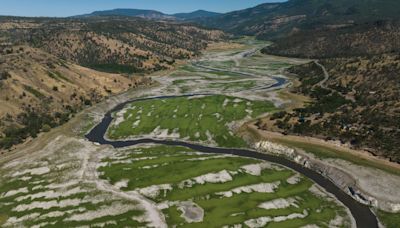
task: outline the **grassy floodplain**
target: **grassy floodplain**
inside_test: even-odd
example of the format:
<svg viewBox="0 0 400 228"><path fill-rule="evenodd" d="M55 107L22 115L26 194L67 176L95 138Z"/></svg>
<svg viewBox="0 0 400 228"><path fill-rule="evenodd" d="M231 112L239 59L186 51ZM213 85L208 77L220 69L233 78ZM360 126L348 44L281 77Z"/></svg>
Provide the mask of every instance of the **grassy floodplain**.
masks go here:
<svg viewBox="0 0 400 228"><path fill-rule="evenodd" d="M378 216L381 222L387 228L395 228L399 227L400 221L400 214L398 213L390 213L379 210L377 213Z"/></svg>
<svg viewBox="0 0 400 228"><path fill-rule="evenodd" d="M190 63L180 67L169 75L170 79L174 80L172 84L168 89L184 94L189 93L214 93L218 94L225 93L240 93L246 91L260 92L260 88L267 88L274 83L270 76L281 76L283 69L299 63L298 60L282 58L270 56L265 56L256 50L269 45L269 42L257 41L248 37L244 38L235 40L232 44L233 46L238 45L233 49L229 49L225 50L217 49L219 51L209 51L200 59L194 63Z"/></svg>
<svg viewBox="0 0 400 228"><path fill-rule="evenodd" d="M321 227L327 227L337 222L338 227L347 226L349 221L344 209L333 201L329 196L316 193L315 187L312 182L290 170L268 163L253 159L222 155L210 154L200 154L183 147L155 146L122 150L110 157L102 161L103 166L98 169L102 178L119 187L124 191L130 191L135 190L145 195L162 209L169 226L188 227L216 227L231 226L239 224L247 225L259 218L269 218L268 227L296 227L315 224ZM192 204L191 208L185 208L184 204ZM204 211L202 216L196 215L199 211ZM253 187L261 184L265 186L260 188ZM190 221L197 217L202 217L196 221Z"/></svg>
<svg viewBox="0 0 400 228"><path fill-rule="evenodd" d="M242 147L246 145L244 141L239 137L235 136L229 129L228 124L241 120L247 117L253 118L265 113L273 111L275 108L270 102L262 101L253 101L226 96L218 95L216 96L194 97L186 97L162 99L139 101L131 104L123 110L115 114L115 121L108 131L108 136L112 139L121 139L131 137L140 137L144 136L157 137L170 137L193 141L213 143L218 146L231 147Z"/></svg>
<svg viewBox="0 0 400 228"><path fill-rule="evenodd" d="M111 227L131 227L146 226L147 222L140 221L146 212L137 206L137 202L127 200L97 188L96 184L91 181L85 181L80 173L85 166L80 155L75 154L78 148L86 149L85 145L78 143L59 142L62 146L57 148L56 154L45 154L41 157L29 158L23 162L13 163L1 166L0 174L0 227L76 227L85 226L100 227L104 226ZM82 153L89 153L85 149Z"/></svg>
<svg viewBox="0 0 400 228"><path fill-rule="evenodd" d="M319 191L310 180L282 167L252 159L212 154L200 154L187 148L159 146L139 147L121 150L97 146L76 137L69 142L62 138L37 155L33 154L13 166L3 165L0 171L0 227L31 227L38 225L49 227L77 227L81 226L106 227L146 227L152 221L143 209L141 199L127 199L125 195L134 196L139 192L164 215L169 226L186 227L222 227L226 225L257 223L257 219L267 221L266 227L295 227L310 225L328 227L335 223L339 227L349 227L349 219L345 209L328 196ZM172 136L183 140L229 147L241 147L246 145L242 139L232 134L228 124L248 117L253 118L261 114L275 110L271 103L220 95L214 96L152 100L133 103L126 106L126 112L115 113L115 118L121 121L110 128L109 135L117 138L157 136ZM221 71L205 70L191 65L185 66L171 75L177 80L171 86L183 88L192 93L199 86L203 86L205 93L240 91L250 89L256 82L257 86L265 79L247 78L241 74L229 71L232 67L239 71L253 74L272 72L282 66L279 61L263 59L259 53L240 62L239 67L231 61L217 63L207 62L211 67L226 68ZM87 117L77 133L82 135L94 125L94 119ZM201 79L193 84L192 79L178 78L181 76L196 76ZM239 51L230 53L235 56ZM199 221L187 221L192 218Z"/></svg>

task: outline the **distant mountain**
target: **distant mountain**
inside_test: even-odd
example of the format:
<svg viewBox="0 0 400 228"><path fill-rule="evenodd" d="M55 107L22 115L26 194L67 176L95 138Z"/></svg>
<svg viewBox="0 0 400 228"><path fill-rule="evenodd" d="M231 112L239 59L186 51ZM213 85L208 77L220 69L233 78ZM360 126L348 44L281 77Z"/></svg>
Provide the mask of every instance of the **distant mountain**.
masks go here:
<svg viewBox="0 0 400 228"><path fill-rule="evenodd" d="M139 17L149 19L173 19L173 17L171 16L158 11L152 10L132 9L112 9L114 10L96 11L89 14L74 16L77 17L83 17L104 16L120 16Z"/></svg>
<svg viewBox="0 0 400 228"><path fill-rule="evenodd" d="M131 9L114 9L112 10L98 11L88 14L73 16L76 18L88 17L101 16L118 16L139 17L148 19L165 20L169 19L174 20L178 19L181 20L189 20L201 18L206 18L213 17L221 15L220 13L211 12L203 10L198 10L193 12L187 13L179 13L170 15L157 11L153 10Z"/></svg>
<svg viewBox="0 0 400 228"><path fill-rule="evenodd" d="M219 13L202 10L198 10L190 13L179 13L171 15L173 16L180 19L187 20L195 19L200 18L210 18L215 17L223 14Z"/></svg>
<svg viewBox="0 0 400 228"><path fill-rule="evenodd" d="M270 3L262 4L252 8L232 12L211 18L206 18L198 21L201 25L222 29L233 33L249 35L255 35L261 38L277 38L291 34L300 30L318 28L325 26L336 27L344 26L376 20L386 20L400 17L400 1L396 0L291 0L281 3Z"/></svg>

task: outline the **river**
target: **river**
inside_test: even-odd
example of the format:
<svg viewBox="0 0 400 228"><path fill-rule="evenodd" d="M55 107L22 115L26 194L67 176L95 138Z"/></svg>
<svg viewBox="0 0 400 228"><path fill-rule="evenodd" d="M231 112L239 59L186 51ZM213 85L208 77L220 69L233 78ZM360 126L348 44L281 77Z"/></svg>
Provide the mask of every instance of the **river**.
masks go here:
<svg viewBox="0 0 400 228"><path fill-rule="evenodd" d="M194 96L194 94L189 95L173 96L166 96L143 98L132 100L119 104L105 114L101 122L92 129L86 136L89 141L103 145L110 145L116 148L120 148L132 146L140 144L146 144L150 143L174 146L184 146L199 152L208 153L227 154L250 158L258 159L282 165L291 169L309 178L322 187L328 192L332 194L349 209L359 228L378 227L377 217L372 213L369 207L360 203L347 194L329 180L324 177L323 175L285 158L257 152L249 149L235 149L211 147L201 145L187 142L149 139L144 139L121 141L109 141L104 137L113 119L111 114L124 108L126 104L138 101L154 99L159 99ZM276 81L278 82L272 86L278 86L282 85L282 81Z"/></svg>

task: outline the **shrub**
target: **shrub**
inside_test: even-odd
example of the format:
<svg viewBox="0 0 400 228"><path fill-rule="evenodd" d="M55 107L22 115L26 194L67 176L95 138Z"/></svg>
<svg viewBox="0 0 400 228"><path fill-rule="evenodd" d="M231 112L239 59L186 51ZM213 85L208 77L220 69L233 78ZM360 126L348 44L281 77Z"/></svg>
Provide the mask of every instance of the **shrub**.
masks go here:
<svg viewBox="0 0 400 228"><path fill-rule="evenodd" d="M48 124L44 124L42 128L42 131L44 132L48 132L52 129L51 128Z"/></svg>
<svg viewBox="0 0 400 228"><path fill-rule="evenodd" d="M9 72L7 71L3 71L0 75L0 81L3 80L8 80L6 79L11 78L11 76Z"/></svg>

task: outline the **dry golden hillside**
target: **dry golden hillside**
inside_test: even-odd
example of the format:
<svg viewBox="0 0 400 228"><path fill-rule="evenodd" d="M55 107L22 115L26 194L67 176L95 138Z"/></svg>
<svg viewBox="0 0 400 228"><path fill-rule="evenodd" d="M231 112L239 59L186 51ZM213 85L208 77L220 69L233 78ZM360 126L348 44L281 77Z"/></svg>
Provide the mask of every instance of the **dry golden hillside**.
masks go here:
<svg viewBox="0 0 400 228"><path fill-rule="evenodd" d="M199 54L207 45L211 41L219 41L225 37L224 32L200 28L187 24L153 21L136 18L104 17L106 18L76 19L15 19L0 18L0 30L8 40L8 42L29 45L41 49L58 57L96 70L117 73L146 73L169 68L173 65L176 59L187 59Z"/></svg>
<svg viewBox="0 0 400 228"><path fill-rule="evenodd" d="M0 48L0 121L0 140L2 148L8 148L14 144L20 142L27 136L34 136L39 132L58 125L66 121L76 112L86 106L99 101L113 94L119 93L143 83L148 83L146 78L140 77L129 77L118 74L113 74L100 72L63 61L52 55L38 49L27 46L13 46Z"/></svg>

